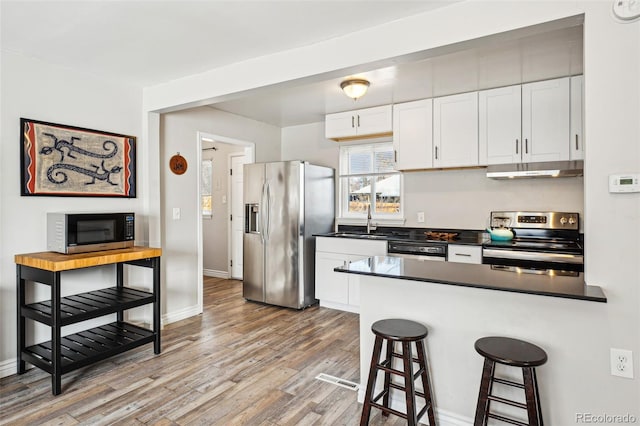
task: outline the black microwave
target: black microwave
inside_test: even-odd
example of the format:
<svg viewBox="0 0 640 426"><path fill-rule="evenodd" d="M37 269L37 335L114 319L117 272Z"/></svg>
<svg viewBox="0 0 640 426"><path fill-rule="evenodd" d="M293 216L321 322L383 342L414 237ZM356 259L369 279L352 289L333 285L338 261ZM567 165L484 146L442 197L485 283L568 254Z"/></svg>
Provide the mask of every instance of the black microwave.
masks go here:
<svg viewBox="0 0 640 426"><path fill-rule="evenodd" d="M61 212L59 213L47 213L47 250L67 254L72 254L133 247L135 236L135 213L75 213Z"/></svg>

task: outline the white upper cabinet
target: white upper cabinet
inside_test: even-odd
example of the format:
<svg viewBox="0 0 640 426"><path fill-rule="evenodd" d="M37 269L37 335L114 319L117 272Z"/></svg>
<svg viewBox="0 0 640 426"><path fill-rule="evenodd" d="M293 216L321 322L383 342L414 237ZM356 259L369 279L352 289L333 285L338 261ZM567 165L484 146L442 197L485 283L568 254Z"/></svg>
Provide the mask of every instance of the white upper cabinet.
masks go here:
<svg viewBox="0 0 640 426"><path fill-rule="evenodd" d="M393 105L393 143L396 160L396 170L413 170L433 168L433 133L432 118L433 102L431 98L417 101Z"/></svg>
<svg viewBox="0 0 640 426"><path fill-rule="evenodd" d="M392 105L381 106L326 115L325 120L325 137L336 141L388 136L392 134Z"/></svg>
<svg viewBox="0 0 640 426"><path fill-rule="evenodd" d="M433 166L438 168L447 167L456 167L475 166L479 165L478 126L478 92L472 92L437 98L433 99L433 139L434 145L433 160Z"/></svg>
<svg viewBox="0 0 640 426"><path fill-rule="evenodd" d="M521 162L521 85L516 85L494 89L479 91L479 159L480 165L494 164L517 163Z"/></svg>
<svg viewBox="0 0 640 426"><path fill-rule="evenodd" d="M522 161L526 163L531 162L565 160L569 160L570 116L570 77L531 83L522 85L522 137L524 141L522 148Z"/></svg>
<svg viewBox="0 0 640 426"><path fill-rule="evenodd" d="M583 75L571 77L571 106L570 112L571 116L570 151L570 160L582 160L584 156L583 119Z"/></svg>

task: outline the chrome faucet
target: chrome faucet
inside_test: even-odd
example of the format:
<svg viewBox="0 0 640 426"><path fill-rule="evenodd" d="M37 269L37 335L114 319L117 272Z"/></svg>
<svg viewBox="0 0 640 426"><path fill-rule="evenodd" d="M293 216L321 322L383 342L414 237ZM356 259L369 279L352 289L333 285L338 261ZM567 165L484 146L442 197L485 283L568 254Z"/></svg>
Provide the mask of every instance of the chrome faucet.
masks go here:
<svg viewBox="0 0 640 426"><path fill-rule="evenodd" d="M371 214L371 205L369 202L367 209L367 234L368 234L373 230L374 232L377 228L377 226L373 225L373 224L371 220L372 219Z"/></svg>

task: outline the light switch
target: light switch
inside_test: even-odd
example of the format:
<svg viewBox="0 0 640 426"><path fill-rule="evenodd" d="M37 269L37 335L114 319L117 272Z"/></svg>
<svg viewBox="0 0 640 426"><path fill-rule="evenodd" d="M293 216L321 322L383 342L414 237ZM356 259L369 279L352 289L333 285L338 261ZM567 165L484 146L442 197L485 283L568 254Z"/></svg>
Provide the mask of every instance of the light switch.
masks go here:
<svg viewBox="0 0 640 426"><path fill-rule="evenodd" d="M226 204L227 200L227 198L224 194L222 197L222 204Z"/></svg>
<svg viewBox="0 0 640 426"><path fill-rule="evenodd" d="M177 207L174 207L173 210L173 219L175 220L179 220L181 216L181 209Z"/></svg>

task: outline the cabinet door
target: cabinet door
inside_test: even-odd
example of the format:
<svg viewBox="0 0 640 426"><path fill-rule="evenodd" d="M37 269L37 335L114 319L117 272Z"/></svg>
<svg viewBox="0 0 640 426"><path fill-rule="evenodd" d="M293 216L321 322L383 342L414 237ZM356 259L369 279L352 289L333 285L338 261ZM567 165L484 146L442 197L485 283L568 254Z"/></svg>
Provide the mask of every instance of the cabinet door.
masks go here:
<svg viewBox="0 0 640 426"><path fill-rule="evenodd" d="M351 137L356 135L356 122L355 117L352 111L325 115L325 137L328 139L333 139L345 137Z"/></svg>
<svg viewBox="0 0 640 426"><path fill-rule="evenodd" d="M348 280L349 274L343 273L338 273L333 270L336 267L344 265L349 259L347 255L321 252L316 252L315 279L315 297L322 301L344 304L348 304L349 298L349 284Z"/></svg>
<svg viewBox="0 0 640 426"><path fill-rule="evenodd" d="M432 99L427 99L411 102L393 105L393 143L396 156L396 169L401 170L424 169L433 167L432 153L433 149L432 126L432 113L433 103Z"/></svg>
<svg viewBox="0 0 640 426"><path fill-rule="evenodd" d="M570 108L571 121L570 160L580 160L584 158L583 116L583 75L571 77L571 86L570 91L571 93Z"/></svg>
<svg viewBox="0 0 640 426"><path fill-rule="evenodd" d="M488 90L479 92L479 147L480 165L492 164L521 163L521 148L522 144L521 133L521 85L511 86Z"/></svg>
<svg viewBox="0 0 640 426"><path fill-rule="evenodd" d="M354 111L357 134L359 136L389 134L392 132L392 105L385 105L383 106L370 108Z"/></svg>
<svg viewBox="0 0 640 426"><path fill-rule="evenodd" d="M522 162L531 162L569 160L570 118L570 77L531 83L522 85L522 121L524 145L522 156Z"/></svg>
<svg viewBox="0 0 640 426"><path fill-rule="evenodd" d="M478 147L478 92L472 92L433 99L433 110L434 121L433 125L434 135L434 167L455 167L474 166L479 164Z"/></svg>

